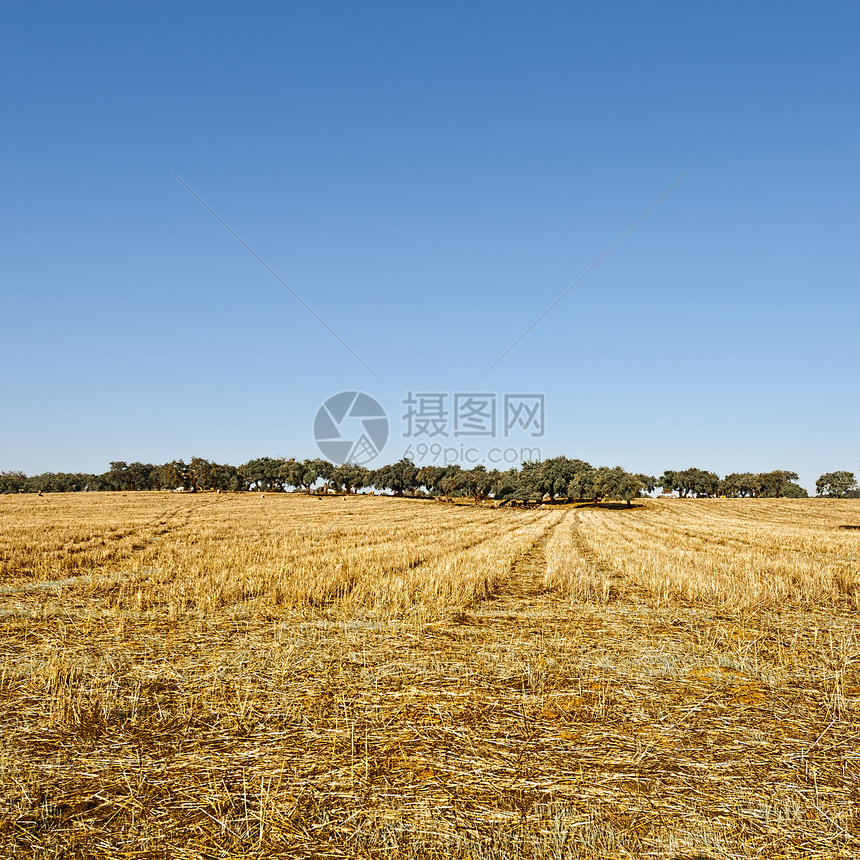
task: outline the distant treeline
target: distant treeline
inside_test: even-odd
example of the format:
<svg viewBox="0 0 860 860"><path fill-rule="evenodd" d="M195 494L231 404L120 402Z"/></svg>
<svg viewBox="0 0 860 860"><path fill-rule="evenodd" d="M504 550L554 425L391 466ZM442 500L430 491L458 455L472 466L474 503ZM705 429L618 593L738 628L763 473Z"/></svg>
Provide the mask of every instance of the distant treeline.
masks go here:
<svg viewBox="0 0 860 860"><path fill-rule="evenodd" d="M178 490L190 492L210 491L333 492L354 493L371 488L399 495L423 495L473 498L476 502L491 498L499 500L589 500L614 499L629 502L658 489L684 497L806 497L808 492L797 484L797 473L785 469L761 473L734 473L721 478L716 473L696 468L666 471L659 477L630 473L620 467L594 467L582 460L563 457L523 462L520 468L501 471L478 466L466 469L458 465L419 467L407 459L372 470L355 464L338 465L319 459L257 458L237 467L195 457L188 463L178 459L161 465L115 461L104 474L49 473L33 476L14 471L0 472L0 493L106 491ZM818 495L837 497L860 497L855 475L847 470L822 475L815 484Z"/></svg>

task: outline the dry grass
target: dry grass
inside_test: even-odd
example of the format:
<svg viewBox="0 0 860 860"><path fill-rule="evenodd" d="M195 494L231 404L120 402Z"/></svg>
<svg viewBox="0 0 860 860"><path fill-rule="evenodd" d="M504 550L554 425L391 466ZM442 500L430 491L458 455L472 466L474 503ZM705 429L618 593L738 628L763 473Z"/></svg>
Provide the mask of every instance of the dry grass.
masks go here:
<svg viewBox="0 0 860 860"><path fill-rule="evenodd" d="M244 858L293 857L617 858L856 857L860 851L860 645L855 618L860 532L839 528L860 522L860 503L811 500L654 502L632 510L550 508L518 512L387 499L212 495L180 498L155 493L0 498L0 793L0 854L10 857Z"/></svg>
<svg viewBox="0 0 860 860"><path fill-rule="evenodd" d="M560 588L575 599L611 599L626 590L655 596L663 600L677 600L732 609L827 606L860 609L860 532L843 526L860 525L860 508L855 500L804 499L792 500L751 499L725 500L702 499L686 503L680 500L657 500L608 516L606 511L580 507L556 535L550 548L547 585Z"/></svg>

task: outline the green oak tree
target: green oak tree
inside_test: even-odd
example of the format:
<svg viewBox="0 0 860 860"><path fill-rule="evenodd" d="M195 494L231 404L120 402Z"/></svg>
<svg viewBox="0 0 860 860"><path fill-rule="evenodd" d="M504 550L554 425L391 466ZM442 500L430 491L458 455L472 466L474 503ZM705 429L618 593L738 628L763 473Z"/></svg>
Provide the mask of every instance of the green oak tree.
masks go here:
<svg viewBox="0 0 860 860"><path fill-rule="evenodd" d="M816 493L820 496L843 497L851 491L857 489L857 482L854 474L846 470L841 470L823 474L816 480Z"/></svg>
<svg viewBox="0 0 860 860"><path fill-rule="evenodd" d="M418 469L410 459L404 458L396 463L381 467L372 473L372 484L379 489L390 489L397 496L403 496L406 491L413 495L420 485L418 478Z"/></svg>

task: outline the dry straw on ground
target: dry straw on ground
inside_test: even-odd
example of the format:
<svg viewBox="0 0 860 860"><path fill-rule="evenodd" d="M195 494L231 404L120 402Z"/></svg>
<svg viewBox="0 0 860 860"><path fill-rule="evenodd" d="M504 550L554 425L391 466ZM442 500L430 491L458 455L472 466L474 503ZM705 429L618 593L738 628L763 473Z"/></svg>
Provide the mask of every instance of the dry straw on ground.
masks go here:
<svg viewBox="0 0 860 860"><path fill-rule="evenodd" d="M857 624L860 530L860 503L825 500L650 501L632 509L552 507L520 512L392 499L233 495L177 496L149 493L0 497L0 855L9 857L200 858L220 857L529 858L856 857L860 851L860 647Z"/></svg>

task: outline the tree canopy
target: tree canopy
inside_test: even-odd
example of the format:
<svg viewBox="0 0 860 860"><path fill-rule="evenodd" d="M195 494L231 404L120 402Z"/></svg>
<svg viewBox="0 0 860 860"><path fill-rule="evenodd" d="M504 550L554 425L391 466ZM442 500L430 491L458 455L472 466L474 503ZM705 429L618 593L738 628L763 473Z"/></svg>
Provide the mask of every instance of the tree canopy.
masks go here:
<svg viewBox="0 0 860 860"><path fill-rule="evenodd" d="M857 491L857 482L855 476L852 472L845 470L822 474L816 481L816 493L821 496L844 497L853 491Z"/></svg>
<svg viewBox="0 0 860 860"><path fill-rule="evenodd" d="M407 458L403 458L397 463L385 466L374 471L371 479L374 486L381 489L390 489L398 496L403 496L404 492L414 493L420 485L418 478L418 469L412 461Z"/></svg>

